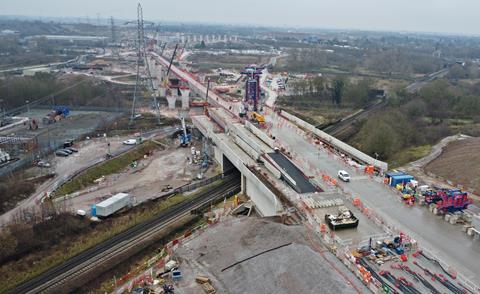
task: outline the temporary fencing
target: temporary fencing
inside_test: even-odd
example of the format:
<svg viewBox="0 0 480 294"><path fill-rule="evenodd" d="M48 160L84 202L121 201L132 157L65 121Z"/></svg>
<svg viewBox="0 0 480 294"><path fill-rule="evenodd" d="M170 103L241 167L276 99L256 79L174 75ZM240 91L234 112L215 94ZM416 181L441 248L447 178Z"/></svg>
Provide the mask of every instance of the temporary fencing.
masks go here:
<svg viewBox="0 0 480 294"><path fill-rule="evenodd" d="M160 253L148 260L147 265L148 268L143 270L139 273L134 274L130 273L124 276L119 279L115 279L115 289L114 293L118 294L131 292L136 286L141 285L145 283L152 284L157 273L162 273L166 270L164 268L166 264L171 258L177 249L183 244L185 244L203 234L206 230L215 226L221 223L227 224L233 221L242 221L245 219L234 219L227 214L231 211L231 207L226 207L218 210L214 218L203 224L185 232L182 236L172 240L166 244L164 246Z"/></svg>

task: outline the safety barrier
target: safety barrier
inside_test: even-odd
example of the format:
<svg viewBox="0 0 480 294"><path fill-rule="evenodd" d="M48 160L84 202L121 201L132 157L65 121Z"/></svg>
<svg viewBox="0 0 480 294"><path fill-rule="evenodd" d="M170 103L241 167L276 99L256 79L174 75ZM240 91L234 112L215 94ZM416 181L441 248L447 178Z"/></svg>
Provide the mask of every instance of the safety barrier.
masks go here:
<svg viewBox="0 0 480 294"><path fill-rule="evenodd" d="M325 143L333 147L338 149L342 152L348 154L362 162L372 165L376 167L382 171L388 171L388 164L384 162L375 159L364 153L318 129L314 126L287 112L283 110L280 112L280 116L284 117L287 120L294 123L298 126L312 133Z"/></svg>

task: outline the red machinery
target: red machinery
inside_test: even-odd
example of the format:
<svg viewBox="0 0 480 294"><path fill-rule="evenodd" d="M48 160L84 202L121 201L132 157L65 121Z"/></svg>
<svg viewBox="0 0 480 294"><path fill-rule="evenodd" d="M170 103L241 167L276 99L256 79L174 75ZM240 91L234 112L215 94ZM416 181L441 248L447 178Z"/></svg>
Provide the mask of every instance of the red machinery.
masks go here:
<svg viewBox="0 0 480 294"><path fill-rule="evenodd" d="M445 214L451 212L462 211L468 207L468 205L472 203L472 200L468 196L467 192L463 192L458 189L442 189L435 191L427 191L424 195L426 204L434 204L436 205L435 209L437 213Z"/></svg>

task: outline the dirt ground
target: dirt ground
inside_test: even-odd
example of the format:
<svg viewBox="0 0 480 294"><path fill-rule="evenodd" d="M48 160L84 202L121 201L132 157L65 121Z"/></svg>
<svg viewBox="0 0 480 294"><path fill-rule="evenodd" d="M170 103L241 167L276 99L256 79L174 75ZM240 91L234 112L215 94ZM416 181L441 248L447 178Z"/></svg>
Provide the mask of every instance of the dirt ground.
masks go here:
<svg viewBox="0 0 480 294"><path fill-rule="evenodd" d="M425 171L429 172L458 184L462 185L466 188L471 188L475 190L477 195L480 194L480 138L470 138L453 142L446 146L439 157L435 159L425 166Z"/></svg>
<svg viewBox="0 0 480 294"><path fill-rule="evenodd" d="M0 216L0 225L9 222L11 218L18 214L20 211L29 209L32 207L37 207L41 198L45 195L45 191L49 191L64 179L82 169L104 160L107 150L107 140L111 143L110 149L113 154L126 150L132 147L121 144L127 137L115 137L113 138L94 138L90 140L76 142L74 147L78 149L78 153L75 153L67 157L58 157L53 154L47 157L41 158L51 164L51 168L46 168L32 167L26 170L29 174L44 175L51 172L55 172L55 176L37 187L36 191L28 198L19 203L16 207L5 213Z"/></svg>
<svg viewBox="0 0 480 294"><path fill-rule="evenodd" d="M168 185L174 188L190 183L197 175L200 171L200 166L196 164L190 164L187 159L191 154L191 148L183 148L171 147L165 150L155 152L151 157L139 161L137 167L128 167L124 172L106 176L105 180L93 187L80 191L80 195L72 199L68 200L68 205L73 210L81 209L88 211L90 206L103 200L119 192L128 192L133 195L136 203L143 202L148 199L153 198L167 192L162 190ZM204 178L212 176L216 173L215 165L211 165L204 174Z"/></svg>
<svg viewBox="0 0 480 294"><path fill-rule="evenodd" d="M175 257L180 263L183 279L175 284L176 293L203 293L200 287L195 281L195 277L199 274L208 276L211 280L218 293L355 293L354 288L349 284L352 280L362 293L367 291L354 276L346 272L344 277L331 267L331 263L339 263L335 266L342 269L342 265L326 250L320 254L310 247L308 240L313 238L303 226L287 226L264 219L243 217L223 223L210 228L197 238L183 245L176 252ZM238 261L281 245L285 246L257 256L232 267L228 269L222 270Z"/></svg>

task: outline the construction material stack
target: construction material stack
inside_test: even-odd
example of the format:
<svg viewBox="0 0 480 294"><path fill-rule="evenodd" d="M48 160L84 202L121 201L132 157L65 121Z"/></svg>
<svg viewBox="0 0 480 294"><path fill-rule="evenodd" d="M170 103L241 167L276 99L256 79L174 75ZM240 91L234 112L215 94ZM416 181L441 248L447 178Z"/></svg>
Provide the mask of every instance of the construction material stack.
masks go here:
<svg viewBox="0 0 480 294"><path fill-rule="evenodd" d="M200 284L202 287L203 291L207 294L215 294L216 292L215 288L212 285L211 279L207 277L202 275L198 275L196 278L196 282Z"/></svg>
<svg viewBox="0 0 480 294"><path fill-rule="evenodd" d="M347 208L343 206L339 208L339 214L335 215L327 214L325 216L325 222L327 223L331 230L335 231L340 229L355 228L358 226L359 222L358 218L354 216L354 214Z"/></svg>

